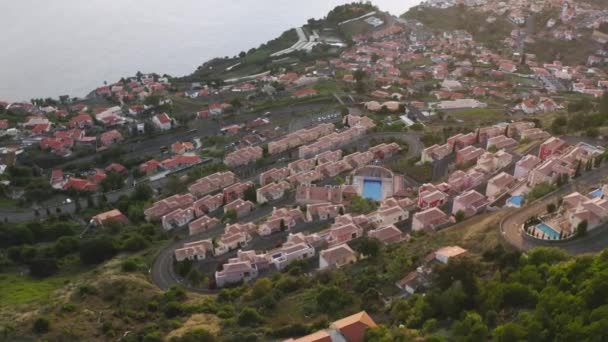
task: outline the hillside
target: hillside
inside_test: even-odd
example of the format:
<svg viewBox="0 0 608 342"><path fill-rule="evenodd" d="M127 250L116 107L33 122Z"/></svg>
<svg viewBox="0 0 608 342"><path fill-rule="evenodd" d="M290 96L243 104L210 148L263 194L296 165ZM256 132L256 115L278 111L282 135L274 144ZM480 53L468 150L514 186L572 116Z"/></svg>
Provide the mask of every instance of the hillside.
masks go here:
<svg viewBox="0 0 608 342"><path fill-rule="evenodd" d="M495 48L499 47L504 39L509 36L513 25L503 18L498 18L493 22L488 22L486 14L478 12L468 9L463 6L457 6L445 9L423 7L418 6L411 9L400 17L406 19L413 19L419 21L432 30L443 31L464 30L470 33L475 40L491 48Z"/></svg>

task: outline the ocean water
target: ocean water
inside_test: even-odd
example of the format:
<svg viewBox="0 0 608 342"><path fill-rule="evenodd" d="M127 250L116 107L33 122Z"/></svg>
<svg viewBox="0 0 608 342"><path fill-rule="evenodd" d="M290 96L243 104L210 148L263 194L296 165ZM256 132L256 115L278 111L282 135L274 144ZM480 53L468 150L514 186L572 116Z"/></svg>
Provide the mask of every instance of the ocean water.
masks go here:
<svg viewBox="0 0 608 342"><path fill-rule="evenodd" d="M135 75L136 71L165 73L177 76L189 74L199 65L213 57L234 55L272 39L287 29L304 24L310 18L320 18L337 5L352 1L336 0L171 0L17 0L1 0L2 25L0 36L0 100L18 101L39 97L55 97L60 95L83 96L105 81L112 82L123 76ZM379 0L374 2L381 9L398 15L417 4L420 0Z"/></svg>

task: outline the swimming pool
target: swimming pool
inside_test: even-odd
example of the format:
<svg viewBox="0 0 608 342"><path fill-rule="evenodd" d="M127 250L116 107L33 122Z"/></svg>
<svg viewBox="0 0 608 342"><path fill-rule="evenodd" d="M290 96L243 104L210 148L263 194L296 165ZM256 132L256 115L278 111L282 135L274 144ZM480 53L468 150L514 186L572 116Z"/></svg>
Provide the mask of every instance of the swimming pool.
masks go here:
<svg viewBox="0 0 608 342"><path fill-rule="evenodd" d="M546 224L544 223L540 223L535 227L545 234L545 237L551 240L555 240L559 239L560 234L552 228Z"/></svg>
<svg viewBox="0 0 608 342"><path fill-rule="evenodd" d="M524 200L524 196L522 195L518 195L516 196L512 196L512 197L508 199L507 204L509 204L512 206L520 208Z"/></svg>
<svg viewBox="0 0 608 342"><path fill-rule="evenodd" d="M593 198L599 198L603 196L603 192L602 188L599 188L589 193L589 195Z"/></svg>
<svg viewBox="0 0 608 342"><path fill-rule="evenodd" d="M378 180L369 179L365 179L363 183L363 197L369 199L373 200L378 201L382 200L382 181Z"/></svg>

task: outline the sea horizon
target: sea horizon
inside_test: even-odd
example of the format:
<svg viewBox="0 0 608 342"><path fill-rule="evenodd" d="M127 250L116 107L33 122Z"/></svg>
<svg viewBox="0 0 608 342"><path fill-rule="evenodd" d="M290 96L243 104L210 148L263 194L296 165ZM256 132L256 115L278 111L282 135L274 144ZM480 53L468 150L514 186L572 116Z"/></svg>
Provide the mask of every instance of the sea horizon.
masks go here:
<svg viewBox="0 0 608 342"><path fill-rule="evenodd" d="M141 3L134 0L109 1L91 0L85 3L74 0L63 0L59 2L41 2L37 0L25 0L17 3L0 4L0 11L6 14L6 30L0 38L0 43L7 48L0 58L0 100L13 102L64 95L83 97L105 82L110 83L139 72L164 74L179 77L192 73L201 64L216 57L233 56L273 39L288 29L304 25L309 18L320 18L337 5L350 2L342 0L315 0L303 3L293 1L267 0L253 4L240 0L220 4L218 0L164 2L153 0L142 10ZM380 0L372 2L382 10L398 16L421 1L418 0ZM66 7L72 13L69 18L63 18ZM255 26L255 30L242 29Z"/></svg>

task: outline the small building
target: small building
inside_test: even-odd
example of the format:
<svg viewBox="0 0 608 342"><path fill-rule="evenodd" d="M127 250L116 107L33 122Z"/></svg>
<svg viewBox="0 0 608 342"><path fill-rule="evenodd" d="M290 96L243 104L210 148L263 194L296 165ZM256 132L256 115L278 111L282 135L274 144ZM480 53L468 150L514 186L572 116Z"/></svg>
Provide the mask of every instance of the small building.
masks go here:
<svg viewBox="0 0 608 342"><path fill-rule="evenodd" d="M466 254L467 250L462 248L458 246L449 246L441 248L434 253L435 257L436 260L444 264L448 264L449 260L453 258L459 257Z"/></svg>
<svg viewBox="0 0 608 342"><path fill-rule="evenodd" d="M173 124L173 120L165 113L161 113L161 114L156 115L152 118L152 122L156 128L162 131L170 130L172 128Z"/></svg>
<svg viewBox="0 0 608 342"><path fill-rule="evenodd" d="M182 248L179 248L174 251L176 261L191 260L202 260L206 258L208 254L213 252L213 242L209 239L186 243L185 243Z"/></svg>
<svg viewBox="0 0 608 342"><path fill-rule="evenodd" d="M121 211L117 209L112 210L98 214L92 217L90 222L96 226L100 227L110 222L122 223L125 224L129 222L128 218L124 215L123 215Z"/></svg>
<svg viewBox="0 0 608 342"><path fill-rule="evenodd" d="M431 207L431 208L418 212L413 215L412 224L412 230L415 231L426 229L435 229L440 226L444 225L451 222L449 216L447 215L437 207Z"/></svg>
<svg viewBox="0 0 608 342"><path fill-rule="evenodd" d="M319 269L322 270L330 268L339 268L345 265L353 263L357 261L357 254L345 243L344 243L319 252Z"/></svg>

